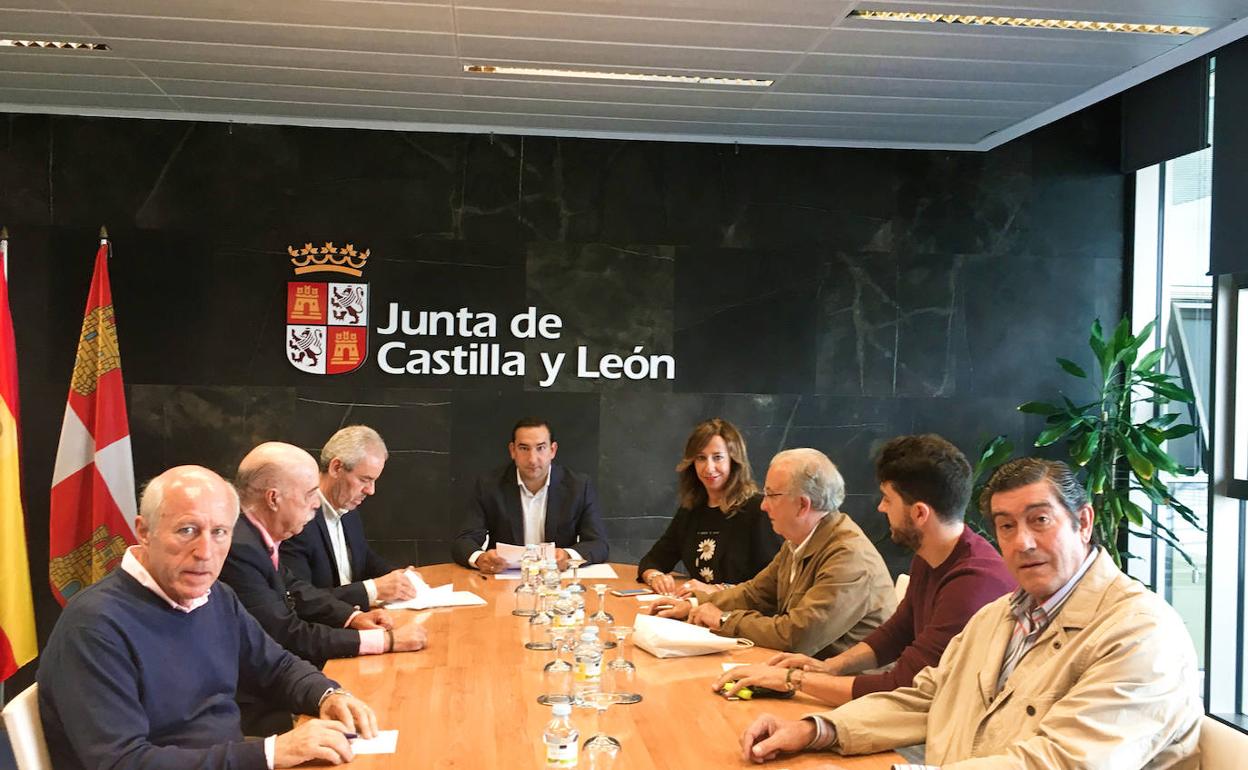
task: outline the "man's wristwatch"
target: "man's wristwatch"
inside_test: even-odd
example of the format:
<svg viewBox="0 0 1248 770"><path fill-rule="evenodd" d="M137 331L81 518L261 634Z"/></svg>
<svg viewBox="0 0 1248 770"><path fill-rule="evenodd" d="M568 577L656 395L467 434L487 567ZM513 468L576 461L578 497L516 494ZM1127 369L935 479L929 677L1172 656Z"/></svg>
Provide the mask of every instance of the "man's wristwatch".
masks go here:
<svg viewBox="0 0 1248 770"><path fill-rule="evenodd" d="M725 624L731 616L732 612L730 611L726 611L721 614L719 622L721 627Z"/></svg>

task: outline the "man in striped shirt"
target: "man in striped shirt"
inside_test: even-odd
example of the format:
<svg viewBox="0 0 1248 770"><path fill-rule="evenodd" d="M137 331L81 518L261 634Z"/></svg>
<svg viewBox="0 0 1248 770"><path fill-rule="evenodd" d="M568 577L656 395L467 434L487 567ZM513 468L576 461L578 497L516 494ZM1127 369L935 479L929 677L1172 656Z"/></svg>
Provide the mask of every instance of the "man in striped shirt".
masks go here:
<svg viewBox="0 0 1248 770"><path fill-rule="evenodd" d="M926 766L960 770L1006 767L1022 770L1071 770L1075 768L1192 769L1199 766L1197 743L1201 706L1194 648L1180 618L1163 600L1121 572L1110 556L1093 542L1093 511L1081 486L1065 463L1023 458L1004 465L993 477L981 497L981 507L991 518L1004 559L1021 589L984 607L950 643L937 666L920 671L911 687L867 695L840 708L791 722L763 715L742 735L743 756L759 763L791 751L830 749L849 756L926 742Z"/></svg>

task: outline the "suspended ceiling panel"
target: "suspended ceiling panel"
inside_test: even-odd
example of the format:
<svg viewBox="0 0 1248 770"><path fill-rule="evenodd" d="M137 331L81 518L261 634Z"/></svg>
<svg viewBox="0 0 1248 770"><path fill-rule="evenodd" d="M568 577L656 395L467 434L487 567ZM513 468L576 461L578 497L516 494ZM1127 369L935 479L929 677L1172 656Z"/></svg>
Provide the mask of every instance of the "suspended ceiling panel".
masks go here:
<svg viewBox="0 0 1248 770"><path fill-rule="evenodd" d="M0 111L38 112L379 128L841 146L988 149L1248 34L1248 0L1037 0L1008 3L849 2L833 0L491 0L436 2L361 0L0 0L0 38L105 42L111 50L99 52L0 47ZM1183 36L897 22L850 17L854 9L1109 21L1208 27L1204 34ZM470 74L463 67L473 65L770 79L768 88Z"/></svg>

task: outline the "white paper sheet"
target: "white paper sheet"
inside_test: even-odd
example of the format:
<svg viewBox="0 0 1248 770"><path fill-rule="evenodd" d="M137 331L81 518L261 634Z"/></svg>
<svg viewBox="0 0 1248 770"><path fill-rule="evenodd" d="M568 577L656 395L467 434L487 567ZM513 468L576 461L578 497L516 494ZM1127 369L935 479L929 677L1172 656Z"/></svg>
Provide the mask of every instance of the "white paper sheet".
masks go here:
<svg viewBox="0 0 1248 770"><path fill-rule="evenodd" d="M453 591L453 584L449 583L441 586L418 588L416 597L405 601L386 603L386 609L400 609L421 610L439 607L468 606L479 606L487 604L485 599L469 591Z"/></svg>
<svg viewBox="0 0 1248 770"><path fill-rule="evenodd" d="M374 754L394 754L397 749L398 730L380 730L373 739L356 738L350 741L353 753L357 755Z"/></svg>
<svg viewBox="0 0 1248 770"><path fill-rule="evenodd" d="M525 546L499 542L495 545L498 555L503 559L509 569L519 569L525 550Z"/></svg>
<svg viewBox="0 0 1248 770"><path fill-rule="evenodd" d="M413 586L418 593L423 589L427 589L430 587L417 572L411 569L407 569L404 573L405 576Z"/></svg>
<svg viewBox="0 0 1248 770"><path fill-rule="evenodd" d="M582 566L578 569L579 575L583 582L589 580L618 579L618 575L609 563ZM495 579L506 580L520 580L520 569L510 569L494 575ZM563 571L561 578L569 581L572 577L572 569Z"/></svg>

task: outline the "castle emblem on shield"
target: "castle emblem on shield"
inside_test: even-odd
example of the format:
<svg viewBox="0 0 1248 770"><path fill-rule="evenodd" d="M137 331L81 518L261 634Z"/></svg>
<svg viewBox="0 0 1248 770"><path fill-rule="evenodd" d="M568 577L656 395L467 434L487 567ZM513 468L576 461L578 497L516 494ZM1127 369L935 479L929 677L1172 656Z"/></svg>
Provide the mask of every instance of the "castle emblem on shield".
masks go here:
<svg viewBox="0 0 1248 770"><path fill-rule="evenodd" d="M330 273L333 280L320 281L304 280L289 281L287 287L285 345L288 361L299 370L315 374L343 374L359 368L368 355L368 283L348 280L361 277L370 252L366 250L357 252L353 244L338 248L330 241L318 248L308 243L301 248L288 247L295 275L300 277L315 273Z"/></svg>

